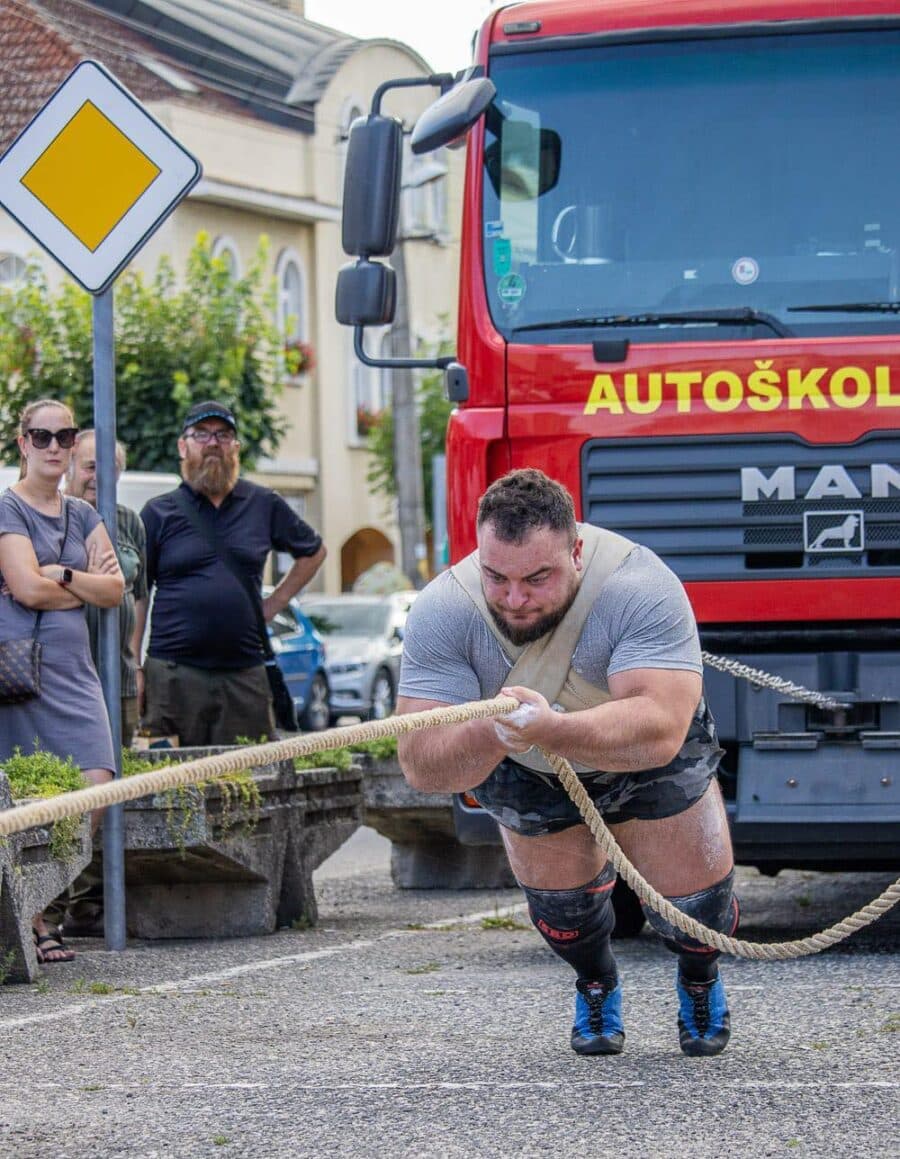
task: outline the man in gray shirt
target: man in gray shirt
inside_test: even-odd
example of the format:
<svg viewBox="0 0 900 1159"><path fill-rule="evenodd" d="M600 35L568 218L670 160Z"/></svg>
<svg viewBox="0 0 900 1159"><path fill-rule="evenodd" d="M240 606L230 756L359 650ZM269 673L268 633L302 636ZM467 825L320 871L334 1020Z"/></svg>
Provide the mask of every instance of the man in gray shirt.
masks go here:
<svg viewBox="0 0 900 1159"><path fill-rule="evenodd" d="M125 582L125 593L119 608L119 641L121 656L121 739L124 747L130 746L138 724L137 673L140 663L141 640L136 637L135 602L147 599L146 562L146 535L139 514L122 504L117 504L117 554ZM88 429L79 431L70 461L66 479L66 493L83 499L96 508L98 503L95 431ZM99 668L99 644L100 622L99 609L86 608L91 650L95 665ZM126 447L116 439L115 450L115 471L117 481L126 467Z"/></svg>
<svg viewBox="0 0 900 1159"><path fill-rule="evenodd" d="M512 868L528 900L532 920L548 945L577 971L572 1048L580 1054L618 1054L624 1046L621 989L610 944L614 872L538 748L567 757L631 863L672 903L708 927L732 934L737 926L737 904L732 892L733 858L725 812L715 775L721 753L703 692L699 638L687 596L677 578L651 551L591 525L577 525L569 492L538 470L514 470L488 488L478 507L476 553L435 579L415 601L407 623L397 711L403 713L509 694L521 703L508 717L433 728L399 738L399 760L409 784L422 791L471 791L498 822ZM715 951L693 940L648 909L647 918L678 958L679 1042L685 1055L718 1055L728 1043L730 1018Z"/></svg>
<svg viewBox="0 0 900 1159"><path fill-rule="evenodd" d="M136 636L135 600L146 599L146 542L143 524L135 511L117 502L117 530L116 553L125 584L125 591L119 607L121 738L123 747L129 747L138 724L137 679L141 641ZM104 933L102 852L98 849L94 853L91 862L68 889L65 913L59 917L67 935L102 937ZM98 501L95 430L83 429L78 433L66 476L66 493L86 501L96 509ZM92 659L99 671L100 642L100 609L89 605L85 608ZM116 439L115 450L115 470L117 481L126 467L126 447Z"/></svg>

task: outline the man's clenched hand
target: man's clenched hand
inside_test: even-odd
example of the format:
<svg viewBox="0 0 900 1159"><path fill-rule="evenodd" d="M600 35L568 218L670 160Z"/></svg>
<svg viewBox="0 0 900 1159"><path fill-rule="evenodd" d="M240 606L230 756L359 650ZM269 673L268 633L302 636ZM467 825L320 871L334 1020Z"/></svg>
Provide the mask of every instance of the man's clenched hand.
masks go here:
<svg viewBox="0 0 900 1159"><path fill-rule="evenodd" d="M554 721L555 714L544 697L538 693L520 686L503 687L500 694L516 698L520 703L518 708L494 721L494 728L498 740L509 753L524 753L535 745L546 747Z"/></svg>

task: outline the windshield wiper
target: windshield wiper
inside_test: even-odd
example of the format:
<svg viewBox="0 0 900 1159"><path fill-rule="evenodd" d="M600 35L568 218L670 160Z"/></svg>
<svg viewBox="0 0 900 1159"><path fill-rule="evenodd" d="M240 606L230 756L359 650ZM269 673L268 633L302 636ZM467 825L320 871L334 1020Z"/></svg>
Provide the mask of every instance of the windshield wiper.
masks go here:
<svg viewBox="0 0 900 1159"><path fill-rule="evenodd" d="M838 312L861 313L890 313L895 314L900 313L900 301L888 301L884 302L858 302L827 304L816 304L788 307L788 312Z"/></svg>
<svg viewBox="0 0 900 1159"><path fill-rule="evenodd" d="M514 328L511 333L550 329L645 326L658 326L670 324L688 323L737 324L766 326L779 337L789 338L794 336L792 331L770 313L747 307L717 308L707 310L651 312L631 315L614 315L586 318L582 317L542 323L536 323Z"/></svg>

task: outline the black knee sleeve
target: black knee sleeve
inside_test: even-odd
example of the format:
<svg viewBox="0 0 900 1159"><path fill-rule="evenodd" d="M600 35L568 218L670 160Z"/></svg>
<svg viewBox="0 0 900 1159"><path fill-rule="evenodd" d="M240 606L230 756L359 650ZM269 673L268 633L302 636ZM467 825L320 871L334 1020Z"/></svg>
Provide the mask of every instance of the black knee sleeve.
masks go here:
<svg viewBox="0 0 900 1159"><path fill-rule="evenodd" d="M603 871L593 880L577 888L568 890L541 890L522 886L528 902L531 920L548 945L577 971L579 977L588 980L614 979L616 975L615 961L610 948L610 938L615 922L611 899L616 873L608 863Z"/></svg>
<svg viewBox="0 0 900 1159"><path fill-rule="evenodd" d="M733 894L734 871L732 870L724 879L705 889L686 896L670 896L666 899L680 910L709 928L732 936L737 928L739 917L739 905ZM719 956L719 952L684 933L647 906L643 905L644 913L650 925L660 933L666 946L677 954L703 954L713 961Z"/></svg>

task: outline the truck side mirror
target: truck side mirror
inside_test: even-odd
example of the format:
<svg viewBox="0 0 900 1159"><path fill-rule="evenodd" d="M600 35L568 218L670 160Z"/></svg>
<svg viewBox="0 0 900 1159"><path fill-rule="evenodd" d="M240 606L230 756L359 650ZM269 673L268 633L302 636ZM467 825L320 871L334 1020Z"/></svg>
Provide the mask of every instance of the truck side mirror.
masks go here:
<svg viewBox="0 0 900 1159"><path fill-rule="evenodd" d="M393 321L396 307L396 275L392 268L380 262L371 262L364 258L358 262L345 264L338 273L335 301L335 312L338 323L354 326L385 325Z"/></svg>
<svg viewBox="0 0 900 1159"><path fill-rule="evenodd" d="M399 120L375 114L355 119L350 129L346 161L343 198L342 245L346 254L367 257L389 255L394 249L399 218L402 152L402 127Z"/></svg>
<svg viewBox="0 0 900 1159"><path fill-rule="evenodd" d="M400 209L402 153L402 126L399 120L380 115L382 97L391 89L428 85L449 93L454 80L450 74L436 74L425 77L403 78L381 83L373 96L371 114L355 119L350 129L344 181L342 228L342 245L346 253L359 259L342 267L338 274L335 297L335 314L339 323L354 327L354 352L362 364L376 368L410 370L429 368L448 370L448 397L463 402L469 397L466 371L451 354L432 357L371 357L364 348L365 327L389 325L394 320L397 302L397 281L395 271L387 264L369 259L389 256L396 244ZM495 91L493 84L483 79L474 82L470 73L454 90L459 95L432 118L451 139L465 132L490 103ZM441 141L426 134L417 152L436 147Z"/></svg>
<svg viewBox="0 0 900 1159"><path fill-rule="evenodd" d="M411 147L414 154L421 154L447 145L464 135L478 120L489 106L496 93L496 87L486 76L462 81L432 103L420 116L411 134Z"/></svg>

